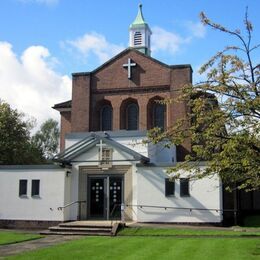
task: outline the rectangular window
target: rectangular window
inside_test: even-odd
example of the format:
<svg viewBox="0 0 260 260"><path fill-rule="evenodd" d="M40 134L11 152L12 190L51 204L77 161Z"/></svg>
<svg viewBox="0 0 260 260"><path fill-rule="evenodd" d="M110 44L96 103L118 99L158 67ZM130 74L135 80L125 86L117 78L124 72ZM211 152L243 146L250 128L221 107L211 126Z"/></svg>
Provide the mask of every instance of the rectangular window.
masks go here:
<svg viewBox="0 0 260 260"><path fill-rule="evenodd" d="M102 151L102 155L101 155L102 157L100 159L100 167L111 167L112 165L112 149L108 148L103 148Z"/></svg>
<svg viewBox="0 0 260 260"><path fill-rule="evenodd" d="M180 181L180 196L190 196L189 189L189 179L187 178L181 178Z"/></svg>
<svg viewBox="0 0 260 260"><path fill-rule="evenodd" d="M19 196L26 196L27 194L27 181L26 179L22 179L20 180L19 181Z"/></svg>
<svg viewBox="0 0 260 260"><path fill-rule="evenodd" d="M165 181L165 196L174 196L175 190L175 181L172 181L168 178L166 178Z"/></svg>
<svg viewBox="0 0 260 260"><path fill-rule="evenodd" d="M32 196L39 196L40 194L40 180L32 180L31 195Z"/></svg>

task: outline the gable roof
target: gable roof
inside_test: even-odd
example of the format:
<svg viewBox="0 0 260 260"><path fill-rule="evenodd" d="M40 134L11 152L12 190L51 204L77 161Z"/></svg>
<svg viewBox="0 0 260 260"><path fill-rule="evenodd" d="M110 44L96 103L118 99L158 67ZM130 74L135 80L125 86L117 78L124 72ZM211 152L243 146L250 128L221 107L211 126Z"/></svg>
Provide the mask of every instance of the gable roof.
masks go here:
<svg viewBox="0 0 260 260"><path fill-rule="evenodd" d="M115 148L126 153L134 158L135 161L139 161L144 164L148 163L150 159L123 145L111 139L109 135L105 133L99 134L95 133L91 133L90 136L89 136L74 144L68 148L58 154L54 156L53 160L54 162L58 162L64 164L69 164L74 161L73 160L73 159L87 151L97 145L101 140L105 143L110 145L110 146Z"/></svg>
<svg viewBox="0 0 260 260"><path fill-rule="evenodd" d="M95 73L107 66L113 62L117 59L126 54L132 51L137 53L137 54L142 56L153 61L154 62L166 68L172 69L181 68L191 68L191 66L190 64L172 65L168 65L156 59L146 55L143 53L132 47L128 47L113 57L103 64L92 71L90 72L84 72L72 73L72 77L73 76L87 75Z"/></svg>
<svg viewBox="0 0 260 260"><path fill-rule="evenodd" d="M92 71L90 72L80 72L72 73L72 76L79 76L90 75L96 73L101 70L105 67L108 66L116 60L122 56L125 55L130 52L134 52L141 56L142 56L166 68L171 69L179 69L190 68L192 72L192 68L190 64L169 65L168 65L150 56L148 56L134 48L130 47L128 47L113 57L103 64ZM58 110L59 111L69 111L71 108L71 100L68 101L56 104L51 108Z"/></svg>

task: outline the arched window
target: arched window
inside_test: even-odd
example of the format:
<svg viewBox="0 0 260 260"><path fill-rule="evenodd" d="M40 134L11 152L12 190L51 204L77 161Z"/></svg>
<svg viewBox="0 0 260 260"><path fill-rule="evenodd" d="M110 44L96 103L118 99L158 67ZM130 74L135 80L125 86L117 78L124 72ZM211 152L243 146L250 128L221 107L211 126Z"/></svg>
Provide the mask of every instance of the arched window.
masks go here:
<svg viewBox="0 0 260 260"><path fill-rule="evenodd" d="M137 45L141 45L142 43L142 36L141 32L138 31L134 33L134 45L136 46Z"/></svg>
<svg viewBox="0 0 260 260"><path fill-rule="evenodd" d="M112 129L112 107L109 105L105 105L101 107L100 114L100 125L101 131L113 130Z"/></svg>
<svg viewBox="0 0 260 260"><path fill-rule="evenodd" d="M127 105L126 110L126 129L129 130L136 130L138 129L139 119L139 112L138 105L135 103L131 103Z"/></svg>
<svg viewBox="0 0 260 260"><path fill-rule="evenodd" d="M153 110L153 127L158 127L162 129L163 130L165 126L164 117L165 119L165 106L162 104L156 103L155 105L154 103Z"/></svg>

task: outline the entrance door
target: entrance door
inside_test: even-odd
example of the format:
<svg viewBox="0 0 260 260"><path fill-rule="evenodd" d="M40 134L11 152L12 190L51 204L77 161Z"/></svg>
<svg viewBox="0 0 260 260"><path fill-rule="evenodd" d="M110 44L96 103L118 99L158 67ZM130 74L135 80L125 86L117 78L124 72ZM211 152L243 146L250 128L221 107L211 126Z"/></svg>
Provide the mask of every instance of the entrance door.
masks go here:
<svg viewBox="0 0 260 260"><path fill-rule="evenodd" d="M120 219L121 217L121 206L123 195L123 186L122 177L109 177L109 219Z"/></svg>
<svg viewBox="0 0 260 260"><path fill-rule="evenodd" d="M102 177L98 178L89 178L89 215L91 218L100 219L104 219L105 217L105 192L106 194L105 187L106 187L105 183L106 179Z"/></svg>
<svg viewBox="0 0 260 260"><path fill-rule="evenodd" d="M95 177L88 177L88 217L91 219L121 219L121 204L123 201L123 176L105 176Z"/></svg>

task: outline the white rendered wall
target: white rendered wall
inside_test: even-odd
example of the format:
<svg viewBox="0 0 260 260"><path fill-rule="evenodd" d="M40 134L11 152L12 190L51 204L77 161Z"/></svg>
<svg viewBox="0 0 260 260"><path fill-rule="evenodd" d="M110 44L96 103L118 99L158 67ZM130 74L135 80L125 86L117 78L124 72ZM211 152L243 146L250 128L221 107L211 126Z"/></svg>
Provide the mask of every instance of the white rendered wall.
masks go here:
<svg viewBox="0 0 260 260"><path fill-rule="evenodd" d="M132 205L137 205L138 203L138 181L137 177L138 171L136 167L134 166L133 165L132 174L133 174L132 179L133 190L132 197ZM136 207L132 207L133 215L132 213L133 221L138 221L138 217Z"/></svg>
<svg viewBox="0 0 260 260"><path fill-rule="evenodd" d="M72 203L79 200L78 196L79 184L79 171L78 164L73 164L71 171L70 180L70 189L71 191L69 199L67 202L67 204ZM67 219L65 220L77 220L78 214L78 207L79 207L78 203L76 203L66 209L67 215L66 214Z"/></svg>
<svg viewBox="0 0 260 260"><path fill-rule="evenodd" d="M163 142L161 142L157 144L153 144L149 143L147 148L148 152L148 157L150 158L150 162L153 163L167 163L169 164L176 163L176 146L172 146L169 148L165 147L165 143Z"/></svg>
<svg viewBox="0 0 260 260"><path fill-rule="evenodd" d="M167 176L164 169L160 167L139 167L137 170L137 205L158 206L167 207L190 208L218 209L222 209L221 195L222 193L220 182L218 177L201 179L196 181L190 181L190 197L180 197L180 188L179 181L175 181L175 195L172 197L165 197L165 179ZM137 220L140 222L185 222L189 223L194 222L200 222L217 223L222 221L222 215L220 211L196 210L177 210L160 208L162 209L145 207L141 208L135 207L134 209L137 216ZM181 177L185 177L184 172Z"/></svg>
<svg viewBox="0 0 260 260"><path fill-rule="evenodd" d="M163 142L157 143L159 144L154 145L150 143L144 143L144 140L148 140L146 136L136 136L132 137L117 137L111 138L111 139L144 156L150 158L150 162L155 163L172 163L176 162L176 147L173 145L172 147L168 148L165 147ZM98 154L95 150L91 149L91 151L87 152L90 154L86 156L84 153L83 157L79 156L78 160L82 159L89 160L98 160ZM76 143L80 141L82 139L66 139L65 144L66 142L66 148L67 148ZM116 158L118 157L115 153L115 158L120 159L124 159L122 158Z"/></svg>
<svg viewBox="0 0 260 260"><path fill-rule="evenodd" d="M148 145L143 142L146 138L145 136L142 136L138 137L123 137L111 138L115 141L138 153L139 153L144 156L148 157Z"/></svg>
<svg viewBox="0 0 260 260"><path fill-rule="evenodd" d="M0 169L0 219L17 220L28 220L63 221L64 219L63 211L58 210L57 208L64 205L64 192L65 174L63 169ZM33 179L37 179L40 180L40 195L37 197L31 197L31 184ZM19 179L27 179L27 196L23 196L19 197Z"/></svg>
<svg viewBox="0 0 260 260"><path fill-rule="evenodd" d="M146 143L143 141L147 141L147 137L145 136L142 136L138 137L128 137L114 138L115 141L131 149L140 154L149 158L151 163L171 163L176 162L176 148L174 145L169 148L165 147L165 143L161 142L157 144Z"/></svg>

